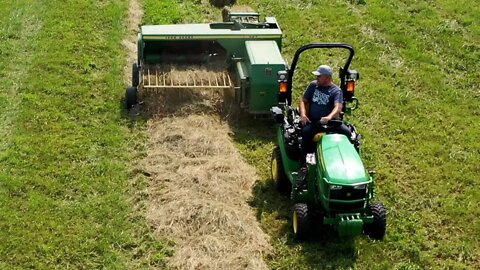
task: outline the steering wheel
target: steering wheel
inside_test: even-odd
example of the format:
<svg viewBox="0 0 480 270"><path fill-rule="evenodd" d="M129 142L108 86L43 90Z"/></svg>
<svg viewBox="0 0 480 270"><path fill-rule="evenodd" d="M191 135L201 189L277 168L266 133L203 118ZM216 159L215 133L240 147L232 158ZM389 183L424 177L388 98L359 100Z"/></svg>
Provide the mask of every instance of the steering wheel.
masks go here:
<svg viewBox="0 0 480 270"><path fill-rule="evenodd" d="M328 131L332 129L336 128L342 125L344 121L336 119L332 119L327 122L327 124L322 124L319 122L317 122L317 125Z"/></svg>

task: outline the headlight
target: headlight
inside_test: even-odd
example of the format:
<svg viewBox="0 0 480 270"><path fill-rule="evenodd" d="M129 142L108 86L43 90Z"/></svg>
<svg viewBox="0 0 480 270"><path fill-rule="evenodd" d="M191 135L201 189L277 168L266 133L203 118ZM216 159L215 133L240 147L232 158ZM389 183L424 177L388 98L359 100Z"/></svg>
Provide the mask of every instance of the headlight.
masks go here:
<svg viewBox="0 0 480 270"><path fill-rule="evenodd" d="M281 82L286 82L287 80L288 72L285 70L281 70L277 72L278 77L278 81Z"/></svg>
<svg viewBox="0 0 480 270"><path fill-rule="evenodd" d="M338 190L342 189L342 186L338 185L331 185L330 188L330 190Z"/></svg>
<svg viewBox="0 0 480 270"><path fill-rule="evenodd" d="M365 184L360 184L362 185L358 185L354 186L354 189L366 189L367 185Z"/></svg>

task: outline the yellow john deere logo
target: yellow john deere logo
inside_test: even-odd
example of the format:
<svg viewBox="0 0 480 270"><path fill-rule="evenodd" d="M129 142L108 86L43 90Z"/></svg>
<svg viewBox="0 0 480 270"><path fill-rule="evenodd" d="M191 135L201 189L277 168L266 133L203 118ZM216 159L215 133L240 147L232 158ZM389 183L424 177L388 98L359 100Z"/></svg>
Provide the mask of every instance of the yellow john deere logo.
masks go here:
<svg viewBox="0 0 480 270"><path fill-rule="evenodd" d="M351 192L347 192L346 195L348 197L350 197L352 195Z"/></svg>

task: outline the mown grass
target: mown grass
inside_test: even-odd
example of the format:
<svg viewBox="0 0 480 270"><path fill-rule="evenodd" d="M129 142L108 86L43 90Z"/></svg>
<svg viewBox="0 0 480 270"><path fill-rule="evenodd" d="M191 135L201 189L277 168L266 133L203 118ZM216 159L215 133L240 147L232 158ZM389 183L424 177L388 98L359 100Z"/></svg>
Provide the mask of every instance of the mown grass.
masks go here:
<svg viewBox="0 0 480 270"><path fill-rule="evenodd" d="M479 216L480 135L477 131L480 107L480 82L478 76L480 53L480 11L479 6L470 1L376 1L237 1L249 5L263 14L276 17L285 33L283 55L289 61L298 47L309 42L344 42L352 44L358 50L352 66L362 74L356 91L362 105L350 118L364 135L364 160L367 167L377 170L377 199L385 203L389 214L386 240L376 242L364 237L349 239L338 238L329 232L317 231L312 240L305 243L294 243L290 229L291 202L274 191L269 174L270 152L274 144L273 127L269 124L248 122L232 124L235 134L233 138L246 159L256 166L260 179L254 190L252 204L264 229L271 237L276 253L267 260L272 269L473 269L480 267ZM178 2L184 22L202 22L220 18L219 11L199 1ZM325 60L339 58L331 54L321 59L316 53L302 59L302 69L295 82L298 97L309 78L307 71ZM146 13L156 13L147 8Z"/></svg>
<svg viewBox="0 0 480 270"><path fill-rule="evenodd" d="M162 243L151 239L142 217L135 213L135 199L142 187L134 186L130 179L131 160L137 155L135 136L127 127L128 122L122 117L120 101L123 94L122 68L125 64L125 51L121 46L128 1L42 1L21 0L17 1L0 1L0 82L1 86L0 155L0 269L93 269L97 268L116 269L134 269L163 265L164 258L169 252Z"/></svg>

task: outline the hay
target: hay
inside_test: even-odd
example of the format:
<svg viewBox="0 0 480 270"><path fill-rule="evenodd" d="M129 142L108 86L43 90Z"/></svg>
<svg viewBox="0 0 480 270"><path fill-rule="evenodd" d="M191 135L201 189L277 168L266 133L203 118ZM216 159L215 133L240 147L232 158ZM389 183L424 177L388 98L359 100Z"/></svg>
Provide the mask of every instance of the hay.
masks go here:
<svg viewBox="0 0 480 270"><path fill-rule="evenodd" d="M148 156L146 160L145 169L153 175L149 191L150 201L147 213L147 218L158 234L171 238L176 242L175 253L170 262L173 267L183 269L267 269L261 257L271 249L266 236L259 227L253 212L246 202L251 195L251 188L256 179L254 169L248 166L233 146L228 135L229 126L219 121L218 116L206 115L192 115L184 117L170 117L149 121L148 126L150 137Z"/></svg>
<svg viewBox="0 0 480 270"><path fill-rule="evenodd" d="M215 89L203 88L199 89L179 88L173 88L171 89L165 89L153 90L145 89L140 92L140 98L143 102L142 107L143 115L148 118L156 118L176 116L176 117L196 114L197 115L212 114L221 115L227 117L235 113L238 107L233 104L234 94L233 89ZM185 86L189 80L188 84L205 85L209 82L215 81L218 77L225 73L226 68L223 63L218 65L202 66L189 65L183 66L165 65L155 67L157 73L144 76L147 81L149 76L151 81L161 80L163 84L163 78L165 78L165 85L171 84L179 86ZM156 80L155 76L162 77Z"/></svg>
<svg viewBox="0 0 480 270"><path fill-rule="evenodd" d="M228 117L236 107L231 105L232 93L224 90L207 90L172 89L161 92L140 92L141 98L145 102L140 106L135 106L134 116L139 108L140 113L149 120L147 125L149 136L147 157L137 165L137 169L150 177L147 200L142 202L146 207L146 217L159 239L167 237L175 241L175 254L169 261L169 266L180 269L268 269L261 257L271 252L267 237L259 227L253 212L246 202L251 195L251 188L256 178L253 168L247 165L234 147L228 135L231 129L224 123L220 122L220 118ZM226 68L220 66L216 68L211 66L207 69L196 67L165 67L172 75L173 79L178 80L193 73L197 75L194 80L207 78L216 72L222 72ZM137 31L142 15L138 1L130 0L128 28L130 32ZM129 53L129 64L135 59L135 35L131 34L129 39L122 41ZM130 83L130 64L125 69L125 82Z"/></svg>
<svg viewBox="0 0 480 270"><path fill-rule="evenodd" d="M227 123L221 121L219 104L225 103L221 93L211 90L201 93L197 90L178 90L160 94L166 100L158 99L158 92L155 100L145 99L144 112L153 118L148 121L149 140L147 157L144 162L143 167L151 176L147 206L147 219L157 235L170 238L175 242L175 252L169 263L171 267L181 269L268 269L261 257L270 253L272 249L265 234L260 228L254 214L247 201L251 195L251 188L256 180L255 169L247 164L235 148L229 136L230 129Z"/></svg>
<svg viewBox="0 0 480 270"><path fill-rule="evenodd" d="M227 68L222 64L214 67L199 66L191 65L181 67L168 65L170 66L160 65L146 67L147 71L144 71L143 78L143 85L156 85L177 87L186 86L215 86L230 85L230 80L226 71Z"/></svg>

